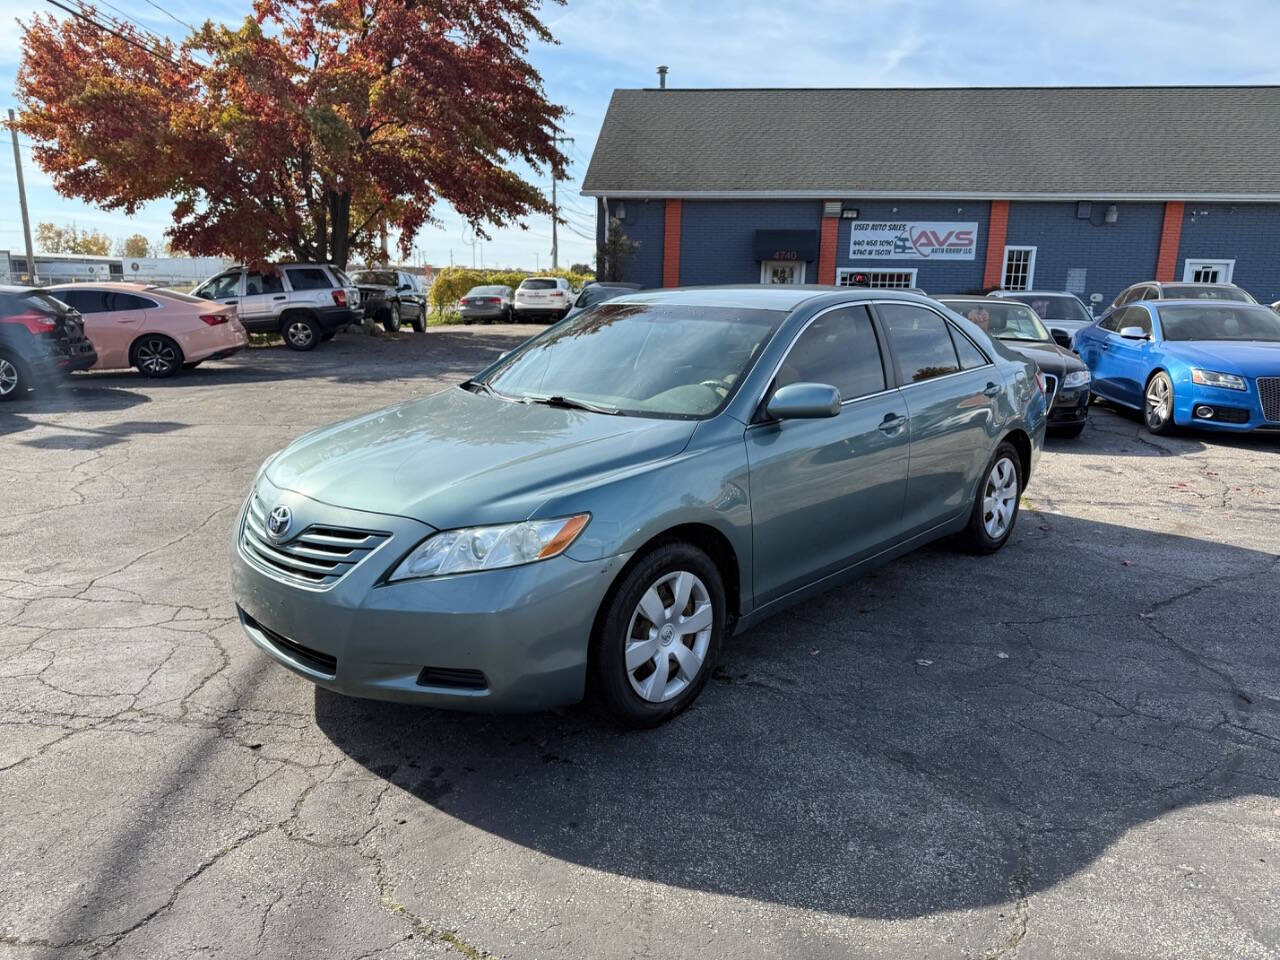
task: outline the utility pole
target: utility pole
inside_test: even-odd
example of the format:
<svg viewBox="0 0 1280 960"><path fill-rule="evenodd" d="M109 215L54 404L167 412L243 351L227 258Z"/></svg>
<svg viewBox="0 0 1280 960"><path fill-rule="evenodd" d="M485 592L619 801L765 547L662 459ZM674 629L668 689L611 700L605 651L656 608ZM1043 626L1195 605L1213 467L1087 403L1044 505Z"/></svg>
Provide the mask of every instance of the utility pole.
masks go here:
<svg viewBox="0 0 1280 960"><path fill-rule="evenodd" d="M27 271L29 282L33 284L38 283L38 277L34 257L30 228L28 211L14 110L9 108L8 114L13 146L17 184L25 244Z"/></svg>
<svg viewBox="0 0 1280 960"><path fill-rule="evenodd" d="M558 239L557 222L558 218L557 191L558 167L553 162L552 171L551 199L552 209L552 237L551 254L553 271L558 269ZM574 138L556 135L553 139L556 144L574 143Z"/></svg>

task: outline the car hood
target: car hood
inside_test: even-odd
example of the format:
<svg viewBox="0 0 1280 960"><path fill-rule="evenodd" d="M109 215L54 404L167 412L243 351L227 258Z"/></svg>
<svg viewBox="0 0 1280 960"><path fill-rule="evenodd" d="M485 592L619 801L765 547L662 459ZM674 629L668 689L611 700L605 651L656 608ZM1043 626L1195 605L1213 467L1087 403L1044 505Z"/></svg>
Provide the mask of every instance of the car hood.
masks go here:
<svg viewBox="0 0 1280 960"><path fill-rule="evenodd" d="M309 433L282 451L270 464L266 476L274 485L335 506L408 517L441 528L527 519L555 491L678 454L688 443L697 421L613 416L551 406L510 402L456 387Z"/></svg>
<svg viewBox="0 0 1280 960"><path fill-rule="evenodd" d="M1055 343L1029 342L1001 340L1004 345L1037 365L1042 371L1060 376L1071 371L1086 369L1086 365L1074 352Z"/></svg>
<svg viewBox="0 0 1280 960"><path fill-rule="evenodd" d="M1249 341L1165 341L1164 351L1187 363L1218 371L1250 376L1280 376L1280 343Z"/></svg>

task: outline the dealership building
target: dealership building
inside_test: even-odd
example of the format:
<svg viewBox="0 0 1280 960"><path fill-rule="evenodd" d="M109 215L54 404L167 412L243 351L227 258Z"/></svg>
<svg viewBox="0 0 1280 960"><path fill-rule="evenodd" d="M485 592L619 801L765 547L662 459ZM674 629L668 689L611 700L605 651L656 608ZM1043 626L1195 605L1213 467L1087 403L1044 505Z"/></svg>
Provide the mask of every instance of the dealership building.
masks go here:
<svg viewBox="0 0 1280 960"><path fill-rule="evenodd" d="M782 89L655 89L614 91L582 188L597 201L597 242L602 245L611 222L637 246L622 265L623 278L649 287L768 282L917 287L936 294L978 292L997 288L1067 290L1103 306L1130 283L1151 279L1232 281L1263 302L1280 301L1280 87L1088 87L1080 88Z"/></svg>

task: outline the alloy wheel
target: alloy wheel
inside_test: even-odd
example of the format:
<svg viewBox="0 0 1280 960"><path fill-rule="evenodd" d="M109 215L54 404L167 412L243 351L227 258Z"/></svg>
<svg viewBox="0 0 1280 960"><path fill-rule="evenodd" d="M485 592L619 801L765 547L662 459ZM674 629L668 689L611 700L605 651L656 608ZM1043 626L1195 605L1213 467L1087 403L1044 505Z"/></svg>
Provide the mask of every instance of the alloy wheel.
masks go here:
<svg viewBox="0 0 1280 960"><path fill-rule="evenodd" d="M666 702L677 696L694 682L702 668L709 648L714 620L714 610L707 587L699 577L688 571L678 570L665 574L647 588L642 595L629 623L624 653L625 667L632 690L644 700L655 703Z"/></svg>
<svg viewBox="0 0 1280 960"><path fill-rule="evenodd" d="M1145 414L1148 427L1156 431L1167 422L1172 412L1172 393L1168 382L1163 376L1156 376L1151 382L1147 389L1146 396Z"/></svg>
<svg viewBox="0 0 1280 960"><path fill-rule="evenodd" d="M5 357L0 357L0 396L7 396L17 390L19 383L19 374L15 365Z"/></svg>
<svg viewBox="0 0 1280 960"><path fill-rule="evenodd" d="M147 372L152 374L161 375L173 369L177 362L177 350L166 341L157 338L144 340L136 349L136 357L137 365Z"/></svg>
<svg viewBox="0 0 1280 960"><path fill-rule="evenodd" d="M287 328L286 335L292 345L303 347L309 346L313 338L313 332L310 325L302 321L294 321Z"/></svg>
<svg viewBox="0 0 1280 960"><path fill-rule="evenodd" d="M1018 494L1017 483L1017 472L1010 458L1004 457L995 462L985 484L983 503L983 522L987 535L993 540L999 540L1008 530L1013 518Z"/></svg>

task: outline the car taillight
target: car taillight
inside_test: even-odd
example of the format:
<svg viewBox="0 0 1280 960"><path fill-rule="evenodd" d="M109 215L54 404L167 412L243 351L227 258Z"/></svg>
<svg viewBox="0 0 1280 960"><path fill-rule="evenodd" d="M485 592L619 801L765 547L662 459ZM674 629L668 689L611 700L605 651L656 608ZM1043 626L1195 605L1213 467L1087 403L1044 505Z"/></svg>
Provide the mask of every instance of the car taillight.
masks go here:
<svg viewBox="0 0 1280 960"><path fill-rule="evenodd" d="M346 306L347 301L346 292L340 289L336 289L332 291L332 298L336 306Z"/></svg>
<svg viewBox="0 0 1280 960"><path fill-rule="evenodd" d="M561 291L557 290L552 293L550 296L563 298L565 294Z"/></svg>
<svg viewBox="0 0 1280 960"><path fill-rule="evenodd" d="M56 324L54 320L45 314L33 310L19 313L8 318L4 321L20 324L34 335L42 335L51 333L55 330Z"/></svg>
<svg viewBox="0 0 1280 960"><path fill-rule="evenodd" d="M210 313L200 315L200 319L207 325L214 326L224 324L230 320L229 315L221 313Z"/></svg>
<svg viewBox="0 0 1280 960"><path fill-rule="evenodd" d="M458 304L460 307L468 305L468 301L464 298L458 301Z"/></svg>
<svg viewBox="0 0 1280 960"><path fill-rule="evenodd" d="M498 298L488 298L487 302L491 304L500 304L502 299Z"/></svg>

